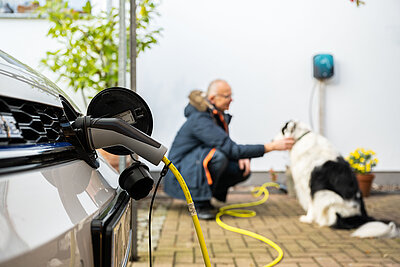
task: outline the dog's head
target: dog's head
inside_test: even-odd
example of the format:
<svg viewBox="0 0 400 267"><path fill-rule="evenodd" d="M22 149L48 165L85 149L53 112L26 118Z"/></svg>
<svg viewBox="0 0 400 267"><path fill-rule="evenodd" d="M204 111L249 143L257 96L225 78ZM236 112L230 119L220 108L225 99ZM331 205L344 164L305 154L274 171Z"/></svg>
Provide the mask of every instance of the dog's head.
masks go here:
<svg viewBox="0 0 400 267"><path fill-rule="evenodd" d="M291 137L295 139L297 139L299 138L306 133L311 131L310 127L304 123L299 121L293 120L291 120L287 122L286 123L282 128L281 131L282 137Z"/></svg>

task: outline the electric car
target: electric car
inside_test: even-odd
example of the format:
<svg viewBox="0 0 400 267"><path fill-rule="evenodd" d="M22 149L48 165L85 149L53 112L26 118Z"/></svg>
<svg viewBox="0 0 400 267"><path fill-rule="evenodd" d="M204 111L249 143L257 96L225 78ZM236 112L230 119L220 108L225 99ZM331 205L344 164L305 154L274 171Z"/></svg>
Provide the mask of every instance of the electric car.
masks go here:
<svg viewBox="0 0 400 267"><path fill-rule="evenodd" d="M118 182L119 174L97 155L96 151L86 145L73 126L73 122L82 115L68 97L54 84L37 72L0 50L0 266L126 266L132 244L131 199L126 191L121 189Z"/></svg>

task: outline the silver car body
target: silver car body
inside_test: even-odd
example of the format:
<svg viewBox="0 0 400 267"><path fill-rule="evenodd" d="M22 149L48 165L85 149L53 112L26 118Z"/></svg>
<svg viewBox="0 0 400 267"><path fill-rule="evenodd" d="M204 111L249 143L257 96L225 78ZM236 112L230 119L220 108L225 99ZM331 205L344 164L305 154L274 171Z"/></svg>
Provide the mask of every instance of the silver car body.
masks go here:
<svg viewBox="0 0 400 267"><path fill-rule="evenodd" d="M16 132L18 144L14 144L8 128L8 136L0 140L0 266L95 266L91 230L91 223L94 218L111 207L120 191L118 184L118 173L101 158L95 159L98 169L80 157L74 157L76 146L66 141L51 141L41 142L43 133L36 135L36 130L25 130L40 141L23 141L17 134L24 136L21 125L17 120ZM60 97L63 93L58 87L42 76L0 50L0 117L4 122L7 118L1 107L7 103L28 101L35 104L23 105L22 109L28 110L38 104L57 109L65 109ZM73 103L64 94L64 99L73 107ZM45 132L51 133L59 131L45 128ZM40 120L46 120L46 114L40 114ZM34 125L41 122L28 122ZM130 229L122 229L126 232Z"/></svg>

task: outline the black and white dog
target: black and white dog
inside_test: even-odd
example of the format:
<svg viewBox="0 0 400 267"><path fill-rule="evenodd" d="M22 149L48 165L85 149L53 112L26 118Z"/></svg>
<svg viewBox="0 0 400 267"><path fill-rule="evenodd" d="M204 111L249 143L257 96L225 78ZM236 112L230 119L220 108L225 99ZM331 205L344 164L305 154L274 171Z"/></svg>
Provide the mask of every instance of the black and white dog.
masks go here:
<svg viewBox="0 0 400 267"><path fill-rule="evenodd" d="M355 175L349 165L326 138L312 131L306 124L296 121L288 121L282 129L282 137L294 137L295 143L290 152L290 167L294 183L296 194L300 204L307 214L300 217L300 221L306 223L316 223L321 226L329 226L342 229L353 229L359 227L353 234L353 236L364 237L400 237L399 230L393 222L386 224L378 221L368 216L365 208L364 203Z"/></svg>

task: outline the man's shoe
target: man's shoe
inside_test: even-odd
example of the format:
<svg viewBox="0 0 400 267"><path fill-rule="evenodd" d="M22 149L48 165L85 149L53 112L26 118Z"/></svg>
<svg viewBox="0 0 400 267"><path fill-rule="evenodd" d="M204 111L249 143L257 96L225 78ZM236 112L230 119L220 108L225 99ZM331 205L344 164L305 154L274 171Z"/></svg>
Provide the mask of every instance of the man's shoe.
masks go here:
<svg viewBox="0 0 400 267"><path fill-rule="evenodd" d="M217 210L215 208L211 207L200 207L196 209L198 218L202 220L212 220L216 218L216 216Z"/></svg>

